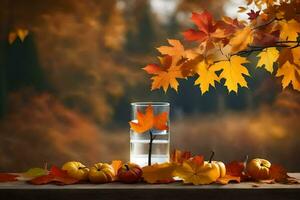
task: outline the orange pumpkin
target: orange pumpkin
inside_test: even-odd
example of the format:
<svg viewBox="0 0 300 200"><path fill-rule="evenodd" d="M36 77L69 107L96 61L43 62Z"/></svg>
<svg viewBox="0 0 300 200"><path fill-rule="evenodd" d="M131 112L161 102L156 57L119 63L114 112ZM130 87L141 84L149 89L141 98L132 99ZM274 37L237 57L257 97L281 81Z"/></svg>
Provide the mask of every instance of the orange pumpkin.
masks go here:
<svg viewBox="0 0 300 200"><path fill-rule="evenodd" d="M113 181L115 177L115 173L113 168L110 164L104 163L98 163L96 164L90 168L89 174L89 178L90 182L95 183L106 183L111 182Z"/></svg>
<svg viewBox="0 0 300 200"><path fill-rule="evenodd" d="M142 170L137 164L131 163L126 163L128 164L123 164L121 168L118 171L118 180L125 183L135 183L140 181L142 176Z"/></svg>

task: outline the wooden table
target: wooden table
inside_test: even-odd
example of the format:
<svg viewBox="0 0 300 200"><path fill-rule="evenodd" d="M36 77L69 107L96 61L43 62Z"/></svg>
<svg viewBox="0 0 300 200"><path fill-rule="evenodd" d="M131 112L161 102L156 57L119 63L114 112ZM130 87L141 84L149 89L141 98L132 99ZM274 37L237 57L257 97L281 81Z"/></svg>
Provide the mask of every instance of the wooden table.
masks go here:
<svg viewBox="0 0 300 200"><path fill-rule="evenodd" d="M48 185L35 186L22 182L11 182L7 183L0 183L0 200L17 200L21 199L30 200L57 200L61 199L80 200L103 200L126 199L134 200L139 199L147 200L152 199L161 200L165 199L174 200L195 199L200 200L205 199L214 200L216 199L221 200L225 199L254 200L262 199L265 200L269 199L274 200L300 200L300 184L289 185L277 184L260 184L248 182L238 184L216 185L215 184L202 186L183 185L182 183L178 182L170 184L156 184L152 185L148 184L127 184L115 183L95 185L93 184L81 184L64 186ZM289 175L300 179L300 173L291 173Z"/></svg>

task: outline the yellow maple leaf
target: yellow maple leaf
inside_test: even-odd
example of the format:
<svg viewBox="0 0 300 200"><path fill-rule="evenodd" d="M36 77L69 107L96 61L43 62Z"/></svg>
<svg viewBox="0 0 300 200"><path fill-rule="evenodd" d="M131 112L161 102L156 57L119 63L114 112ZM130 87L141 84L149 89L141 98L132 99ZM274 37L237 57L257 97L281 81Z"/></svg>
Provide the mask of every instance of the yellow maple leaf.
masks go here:
<svg viewBox="0 0 300 200"><path fill-rule="evenodd" d="M168 39L168 43L172 46L162 46L157 48L160 53L164 55L166 55L173 56L177 61L181 59L183 57L185 57L185 50L183 46L179 40Z"/></svg>
<svg viewBox="0 0 300 200"><path fill-rule="evenodd" d="M272 48L267 48L265 49L256 56L260 58L258 61L257 67L263 67L264 64L264 68L271 73L273 72L273 63L277 60L279 56L279 51L274 47L270 47Z"/></svg>
<svg viewBox="0 0 300 200"><path fill-rule="evenodd" d="M142 168L143 174L142 176L145 182L153 184L156 183L167 183L172 182L174 181L173 176L174 178L174 172L177 166L176 164L172 163L163 163L161 164L155 164L150 166L146 166Z"/></svg>
<svg viewBox="0 0 300 200"><path fill-rule="evenodd" d="M202 94L203 94L209 90L209 86L211 85L211 86L215 87L215 81L219 81L219 77L216 75L215 71L214 71L210 68L209 67L207 63L204 60L197 64L196 68L196 72L199 76L197 80L195 81L195 85L199 85Z"/></svg>
<svg viewBox="0 0 300 200"><path fill-rule="evenodd" d="M232 53L235 53L246 49L248 45L252 43L253 39L253 32L251 28L252 27L246 27L242 29L236 31L234 35L230 40L229 44L232 46Z"/></svg>
<svg viewBox="0 0 300 200"><path fill-rule="evenodd" d="M238 84L242 87L248 87L245 79L243 75L245 75L250 76L247 68L241 64L248 63L248 62L246 58L235 55L234 55L227 61L221 61L216 63L211 66L211 70L213 71L217 71L222 70L221 75L220 73L219 78L224 79L225 79L225 85L230 93L232 91L237 92L238 90Z"/></svg>
<svg viewBox="0 0 300 200"><path fill-rule="evenodd" d="M293 62L299 66L300 66L300 47L296 47L298 48L293 48L291 49L291 53L293 57Z"/></svg>
<svg viewBox="0 0 300 200"><path fill-rule="evenodd" d="M288 40L297 41L298 33L300 33L300 23L293 19L288 21L284 20L280 21L279 23L281 27L280 35L280 39L283 40Z"/></svg>
<svg viewBox="0 0 300 200"><path fill-rule="evenodd" d="M160 59L162 66L160 66L153 64L147 65L146 67L142 68L149 73L147 74L151 74L155 75L151 78L153 80L152 84L151 89L152 90L158 89L162 87L165 92L166 92L169 87L169 86L175 90L176 91L178 90L178 86L179 84L177 80L179 78L184 78L182 74L181 67L182 64L174 61L174 57L168 55L161 58Z"/></svg>
<svg viewBox="0 0 300 200"><path fill-rule="evenodd" d="M283 88L285 88L291 83L294 89L300 91L300 70L298 65L291 63L288 61L286 61L283 65L278 68L276 76L278 77L283 76L282 80L282 84Z"/></svg>
<svg viewBox="0 0 300 200"><path fill-rule="evenodd" d="M204 156L196 156L191 159L183 161L182 165L178 165L176 169L174 174L182 179L184 183L191 183L195 185L198 185L209 184L215 181L218 177L217 178L215 174L212 174L212 165L204 162L203 157Z"/></svg>
<svg viewBox="0 0 300 200"><path fill-rule="evenodd" d="M228 175L226 175L223 177L218 178L216 181L216 183L224 185L228 184L230 182L240 183L241 181L241 177L233 176L226 174Z"/></svg>

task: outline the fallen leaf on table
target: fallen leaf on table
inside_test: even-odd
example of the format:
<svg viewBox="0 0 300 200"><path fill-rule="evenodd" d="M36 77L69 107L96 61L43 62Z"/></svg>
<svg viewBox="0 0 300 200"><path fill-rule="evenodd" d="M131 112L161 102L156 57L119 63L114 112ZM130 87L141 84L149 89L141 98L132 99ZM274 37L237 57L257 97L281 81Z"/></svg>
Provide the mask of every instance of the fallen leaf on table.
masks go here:
<svg viewBox="0 0 300 200"><path fill-rule="evenodd" d="M245 169L245 167L244 162L238 161L233 161L227 164L226 165L226 174L229 175L233 176L240 177L242 176Z"/></svg>
<svg viewBox="0 0 300 200"><path fill-rule="evenodd" d="M115 174L116 176L118 172L118 171L122 166L123 162L120 160L113 160L111 164L112 168L113 167Z"/></svg>
<svg viewBox="0 0 300 200"><path fill-rule="evenodd" d="M30 168L30 169L23 173L22 172L22 176L29 178L33 178L41 176L46 175L49 173L48 170L41 168Z"/></svg>
<svg viewBox="0 0 300 200"><path fill-rule="evenodd" d="M51 183L54 183L58 185L65 185L74 184L78 182L79 180L73 178L68 175L66 171L62 170L59 168L55 166L52 166L48 175L45 175L37 177L29 181L28 182L32 184L39 185Z"/></svg>
<svg viewBox="0 0 300 200"><path fill-rule="evenodd" d="M240 183L241 181L241 177L234 176L228 175L223 176L225 177L221 177L217 179L216 183L225 185L226 184L230 183L231 182Z"/></svg>
<svg viewBox="0 0 300 200"><path fill-rule="evenodd" d="M275 184L276 183L274 179L267 179L265 180L258 180L259 183L271 184Z"/></svg>
<svg viewBox="0 0 300 200"><path fill-rule="evenodd" d="M175 175L182 179L184 183L198 185L209 184L215 182L217 178L213 172L212 171L212 165L206 162L205 164L203 156L196 156L192 158L183 162L183 164L177 167L175 173Z"/></svg>
<svg viewBox="0 0 300 200"><path fill-rule="evenodd" d="M190 151L181 151L176 149L172 152L171 157L171 162L181 164L183 163L183 161L190 159L192 156Z"/></svg>
<svg viewBox="0 0 300 200"><path fill-rule="evenodd" d="M142 168L143 174L142 176L145 182L153 184L156 183L168 183L176 181L173 179L174 175L174 172L176 168L176 164L170 163L163 163L161 164L155 164L150 166L146 166Z"/></svg>
<svg viewBox="0 0 300 200"><path fill-rule="evenodd" d="M18 179L16 179L20 176L19 175L7 173L0 173L0 182L7 182L18 181Z"/></svg>
<svg viewBox="0 0 300 200"><path fill-rule="evenodd" d="M278 164L272 164L269 170L270 170L270 177L275 181L279 183L288 184L297 184L300 182L297 179L292 177L288 176L286 169L282 166Z"/></svg>

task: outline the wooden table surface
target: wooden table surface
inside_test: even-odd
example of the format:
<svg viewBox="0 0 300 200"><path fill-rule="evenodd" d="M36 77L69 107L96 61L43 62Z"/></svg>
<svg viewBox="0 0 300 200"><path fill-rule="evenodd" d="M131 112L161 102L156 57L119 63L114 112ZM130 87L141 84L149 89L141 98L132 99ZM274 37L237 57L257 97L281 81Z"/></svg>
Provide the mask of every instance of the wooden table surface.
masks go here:
<svg viewBox="0 0 300 200"><path fill-rule="evenodd" d="M212 200L216 199L220 200L225 199L253 200L262 199L266 200L269 199L276 200L278 199L287 200L291 199L300 200L300 184L287 185L283 184L267 184L247 182L237 184L219 185L214 184L201 186L185 185L179 182L168 184L123 184L119 183L99 184L80 184L63 186L49 185L42 185L38 186L32 185L20 181L18 182L14 182L0 183L0 200L13 200L18 199L33 200L37 199L46 200L54 199L57 200L61 199L84 200L100 200L128 199L132 200L139 199L147 200L148 199L155 199L159 200L166 199L174 200L181 199L208 199ZM294 177L300 180L300 173L290 173L289 175Z"/></svg>

